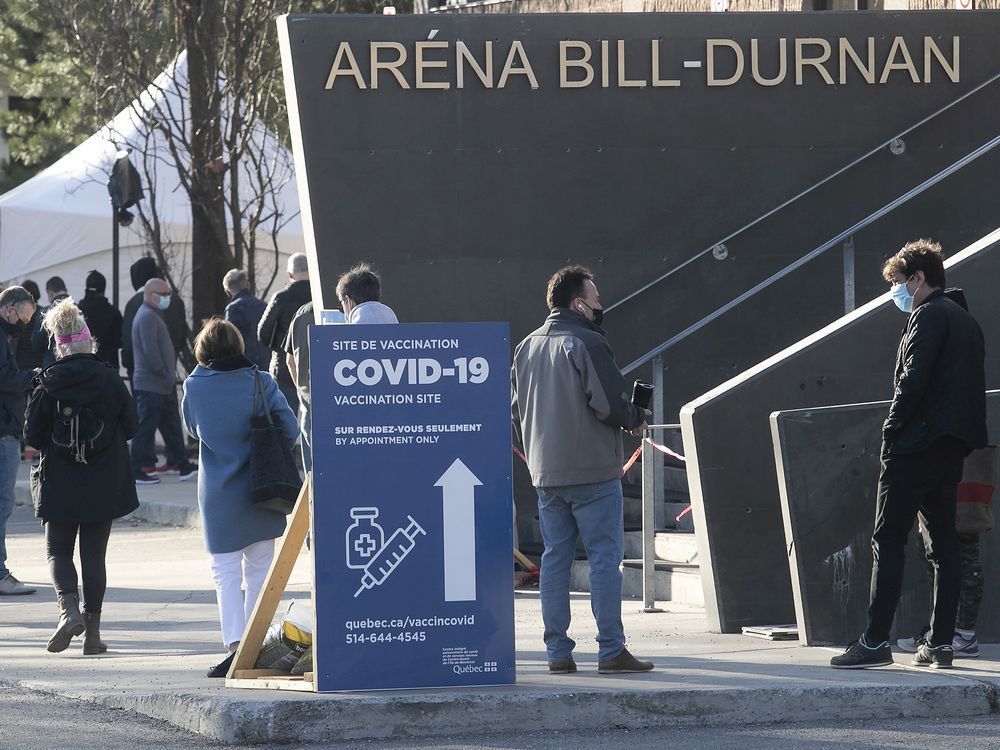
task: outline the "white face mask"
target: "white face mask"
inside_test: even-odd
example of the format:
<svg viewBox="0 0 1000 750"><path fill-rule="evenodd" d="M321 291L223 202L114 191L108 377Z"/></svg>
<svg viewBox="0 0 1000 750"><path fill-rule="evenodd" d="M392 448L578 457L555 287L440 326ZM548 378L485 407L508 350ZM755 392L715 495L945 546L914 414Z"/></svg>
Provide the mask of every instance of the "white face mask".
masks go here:
<svg viewBox="0 0 1000 750"><path fill-rule="evenodd" d="M908 291L907 284L912 279L912 275L906 282L896 284L892 286L891 294L893 301L900 310L905 313L912 313L915 292L919 289L921 285L916 288L912 294Z"/></svg>

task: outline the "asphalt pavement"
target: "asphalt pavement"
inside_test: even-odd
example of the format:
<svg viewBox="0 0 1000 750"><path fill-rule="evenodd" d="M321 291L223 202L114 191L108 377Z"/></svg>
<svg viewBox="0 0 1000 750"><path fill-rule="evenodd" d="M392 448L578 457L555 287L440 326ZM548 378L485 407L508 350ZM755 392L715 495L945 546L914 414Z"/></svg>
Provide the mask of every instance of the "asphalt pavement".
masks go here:
<svg viewBox="0 0 1000 750"><path fill-rule="evenodd" d="M696 738L703 729L721 742L728 735L763 743L770 730L752 728L775 723L812 724L832 721L832 729L853 722L947 718L951 723L982 716L986 728L1000 709L1000 646L984 646L982 659L963 662L949 673L908 667L908 655L898 655L894 667L863 671L834 671L827 666L832 651L708 632L704 611L669 604L663 614L643 614L637 601L622 602L623 618L631 652L654 661L658 669L646 675L601 676L596 673L596 645L588 595L574 595L572 637L577 640L578 674L556 676L547 674L537 591L518 592L515 602L517 684L511 687L346 694L315 694L226 688L221 680L208 680L203 672L221 656L221 642L208 561L198 529L163 526L133 518L116 522L109 548L109 588L104 610L104 636L111 648L106 656L83 657L78 641L64 654L47 654L44 646L58 618L39 525L28 507L18 507L8 527L9 564L18 577L41 587L35 596L0 599L0 683L26 691L24 701L37 691L96 710L132 711L231 745L312 744L375 742L371 747L518 747L488 737L524 737L525 747L591 747L581 739L565 745L572 733L608 739L604 746L633 743L628 737L660 737L663 732ZM142 516L150 518L158 501L195 508L195 485L169 477L159 486L141 488ZM309 553L304 550L297 561L285 599L308 599L311 579ZM794 747L795 728L782 729L785 744L740 744L744 747ZM485 737L485 744L463 744L465 738ZM837 742L820 731L818 742ZM13 735L0 733L0 746Z"/></svg>

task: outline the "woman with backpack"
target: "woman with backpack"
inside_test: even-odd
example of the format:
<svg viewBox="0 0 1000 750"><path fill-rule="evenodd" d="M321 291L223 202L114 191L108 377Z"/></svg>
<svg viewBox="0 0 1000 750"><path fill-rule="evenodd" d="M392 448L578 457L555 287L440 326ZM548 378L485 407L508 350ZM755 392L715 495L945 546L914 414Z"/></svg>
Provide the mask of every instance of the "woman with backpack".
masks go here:
<svg viewBox="0 0 1000 750"><path fill-rule="evenodd" d="M78 307L68 297L52 306L44 316L42 326L54 338L56 361L39 374L25 414L24 441L41 453L40 462L31 470L30 483L35 513L43 522L49 563L60 611L59 623L46 648L52 653L64 651L76 635L84 634L83 653L90 656L108 651L100 636L101 611L107 583L106 552L113 520L127 515L138 507L127 442L139 428L134 403L119 374L94 356L96 344ZM72 557L79 537L84 610L81 615L77 571Z"/></svg>
<svg viewBox="0 0 1000 750"><path fill-rule="evenodd" d="M229 654L208 672L208 677L219 678L226 676L273 559L275 540L285 532L285 515L252 505L250 494L251 418L268 409L290 443L298 436L297 420L273 378L256 367L245 355L242 335L232 323L215 317L207 322L194 341L194 354L199 364L185 381L182 411L188 433L200 441L198 497L206 548L209 554L219 609L223 643ZM259 380L264 404L257 403L256 388Z"/></svg>

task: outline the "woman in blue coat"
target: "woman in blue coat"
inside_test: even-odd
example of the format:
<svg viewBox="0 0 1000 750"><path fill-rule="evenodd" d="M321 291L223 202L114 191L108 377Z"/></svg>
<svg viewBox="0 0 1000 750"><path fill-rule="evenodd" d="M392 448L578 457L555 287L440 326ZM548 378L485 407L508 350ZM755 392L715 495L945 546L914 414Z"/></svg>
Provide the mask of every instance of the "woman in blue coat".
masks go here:
<svg viewBox="0 0 1000 750"><path fill-rule="evenodd" d="M199 364L185 381L182 409L187 432L200 442L198 493L206 549L210 553L213 578L217 594L223 642L229 652L228 657L209 671L208 677L225 677L273 559L274 540L285 532L285 515L252 506L250 497L251 418L253 414L255 378L261 377L265 401L290 443L298 436L297 420L271 376L258 370L244 355L244 342L237 328L227 321L215 317L206 324L195 340L194 352Z"/></svg>

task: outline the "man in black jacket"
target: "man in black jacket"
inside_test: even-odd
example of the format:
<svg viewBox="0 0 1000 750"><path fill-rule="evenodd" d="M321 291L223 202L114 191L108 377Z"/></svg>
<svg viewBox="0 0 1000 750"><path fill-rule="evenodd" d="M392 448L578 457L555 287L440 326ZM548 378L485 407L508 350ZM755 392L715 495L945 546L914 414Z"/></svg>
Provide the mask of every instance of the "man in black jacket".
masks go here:
<svg viewBox="0 0 1000 750"><path fill-rule="evenodd" d="M901 593L905 544L918 512L926 533L924 545L935 570L934 601L930 633L913 658L916 666L951 668L961 573L955 525L957 485L961 479L964 457L972 450L986 445L984 338L979 325L964 308L944 296L945 276L941 247L928 239L910 242L884 264L883 275L892 285L893 302L909 316L897 354L893 399L884 425L873 544L874 559L868 625L860 640L830 662L834 668L863 668L892 664L889 635Z"/></svg>
<svg viewBox="0 0 1000 750"><path fill-rule="evenodd" d="M291 283L272 297L257 328L259 341L271 350L270 373L275 379L293 412L298 413L299 403L294 383L287 367L284 343L293 318L299 309L312 299L306 255L296 252L288 258L287 271Z"/></svg>
<svg viewBox="0 0 1000 750"><path fill-rule="evenodd" d="M105 297L106 279L99 271L93 270L86 277L85 295L78 306L84 317L97 347L94 353L97 358L111 365L115 372L119 372L119 351L121 347L122 315Z"/></svg>
<svg viewBox="0 0 1000 750"><path fill-rule="evenodd" d="M247 273L241 269L232 269L223 277L223 286L230 301L224 312L224 318L235 325L243 336L245 348L245 356L260 369L268 369L271 351L261 343L257 336L257 329L266 307L265 303L250 292Z"/></svg>
<svg viewBox="0 0 1000 750"><path fill-rule="evenodd" d="M14 507L14 495L21 454L20 443L23 431L23 422L26 405L26 395L38 370L20 370L7 342L9 337L18 333L31 321L36 311L36 305L30 293L21 286L12 286L0 292L0 596L30 594L36 590L26 586L15 578L6 566L6 523Z"/></svg>
<svg viewBox="0 0 1000 750"><path fill-rule="evenodd" d="M42 308L32 322L35 327L32 332L32 343L35 350L42 354L42 368L46 367L55 362L54 342L51 336L41 328L41 322L45 312L57 303L69 296L65 283L60 276L52 276L46 283L45 289L49 302L48 307Z"/></svg>

